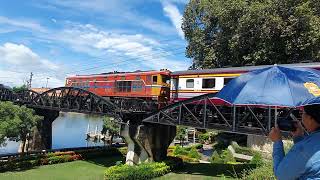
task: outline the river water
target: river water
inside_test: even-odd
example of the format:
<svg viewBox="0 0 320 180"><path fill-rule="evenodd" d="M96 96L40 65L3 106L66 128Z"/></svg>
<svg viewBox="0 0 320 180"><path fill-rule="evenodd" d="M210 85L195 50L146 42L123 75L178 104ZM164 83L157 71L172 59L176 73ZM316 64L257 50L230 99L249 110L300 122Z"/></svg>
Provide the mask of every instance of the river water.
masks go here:
<svg viewBox="0 0 320 180"><path fill-rule="evenodd" d="M81 147L98 146L102 146L105 144L102 142L95 142L92 140L86 140L86 135L87 131L94 132L101 132L103 124L102 116L87 115L83 114L75 113L65 113L61 112L58 118L53 122L52 127L52 148L55 149L64 148ZM7 141L5 146L0 147L0 154L13 153L18 152L19 144L21 143L12 141Z"/></svg>

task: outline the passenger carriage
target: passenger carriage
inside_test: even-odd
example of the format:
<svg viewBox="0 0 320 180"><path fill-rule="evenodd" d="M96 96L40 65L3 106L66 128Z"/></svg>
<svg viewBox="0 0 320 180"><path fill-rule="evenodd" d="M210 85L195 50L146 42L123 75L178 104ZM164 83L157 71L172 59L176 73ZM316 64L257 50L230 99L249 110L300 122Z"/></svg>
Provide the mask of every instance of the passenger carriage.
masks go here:
<svg viewBox="0 0 320 180"><path fill-rule="evenodd" d="M212 69L196 70L176 71L171 73L171 84L170 99L171 103L177 102L198 96L209 93L216 93L220 90L230 81L234 78L244 73L254 70L269 67L273 65L264 65L262 66L256 66L236 67L220 68ZM284 64L280 66L293 67L298 67L311 68L315 69L320 70L320 63L301 63L297 64Z"/></svg>

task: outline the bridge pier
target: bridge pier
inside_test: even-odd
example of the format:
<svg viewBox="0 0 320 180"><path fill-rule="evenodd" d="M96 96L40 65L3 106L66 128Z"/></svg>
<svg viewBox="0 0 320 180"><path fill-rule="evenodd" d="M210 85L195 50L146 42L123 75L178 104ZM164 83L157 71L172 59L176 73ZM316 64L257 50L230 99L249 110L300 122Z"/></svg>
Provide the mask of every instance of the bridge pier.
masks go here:
<svg viewBox="0 0 320 180"><path fill-rule="evenodd" d="M52 123L59 115L59 111L54 110L40 109L34 109L37 115L42 116L43 116L43 120L39 122L30 137L32 138L28 141L28 151L38 151L52 148Z"/></svg>
<svg viewBox="0 0 320 180"><path fill-rule="evenodd" d="M176 127L174 126L147 124L142 125L140 124L123 124L121 127L121 135L125 138L128 145L128 152L126 158L126 164L133 165L138 164L144 162L157 161L161 161L167 157L167 149L174 138L176 134Z"/></svg>

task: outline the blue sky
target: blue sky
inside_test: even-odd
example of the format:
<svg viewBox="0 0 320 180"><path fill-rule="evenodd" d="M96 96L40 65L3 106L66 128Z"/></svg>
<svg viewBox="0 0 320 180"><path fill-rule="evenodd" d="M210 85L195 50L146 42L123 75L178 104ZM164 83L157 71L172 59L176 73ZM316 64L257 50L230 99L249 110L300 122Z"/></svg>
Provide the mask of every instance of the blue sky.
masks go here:
<svg viewBox="0 0 320 180"><path fill-rule="evenodd" d="M34 72L33 87L44 87L49 77L49 87L63 86L65 77L77 74L88 74L115 71L156 70L166 68L173 71L186 69L191 65L191 60L185 57L186 42L181 27L183 11L188 0L64 0L31 0L25 1L17 0L1 1L0 10L0 83L6 84L10 86L21 85L27 80L30 72Z"/></svg>

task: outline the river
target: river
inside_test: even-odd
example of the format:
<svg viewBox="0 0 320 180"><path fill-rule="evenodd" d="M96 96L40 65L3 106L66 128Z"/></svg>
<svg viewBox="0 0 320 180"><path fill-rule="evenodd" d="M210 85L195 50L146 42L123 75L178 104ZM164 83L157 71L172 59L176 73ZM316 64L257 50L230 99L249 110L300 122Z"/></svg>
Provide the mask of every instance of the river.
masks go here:
<svg viewBox="0 0 320 180"><path fill-rule="evenodd" d="M58 118L53 122L52 127L52 148L55 149L63 148L80 147L98 146L102 146L105 144L102 142L93 142L92 140L86 141L86 134L88 130L91 132L96 132L94 131L101 132L103 124L102 116L88 115L76 113L65 113L61 112ZM0 147L0 154L13 153L18 152L19 144L21 143L12 141L7 141L5 146Z"/></svg>

